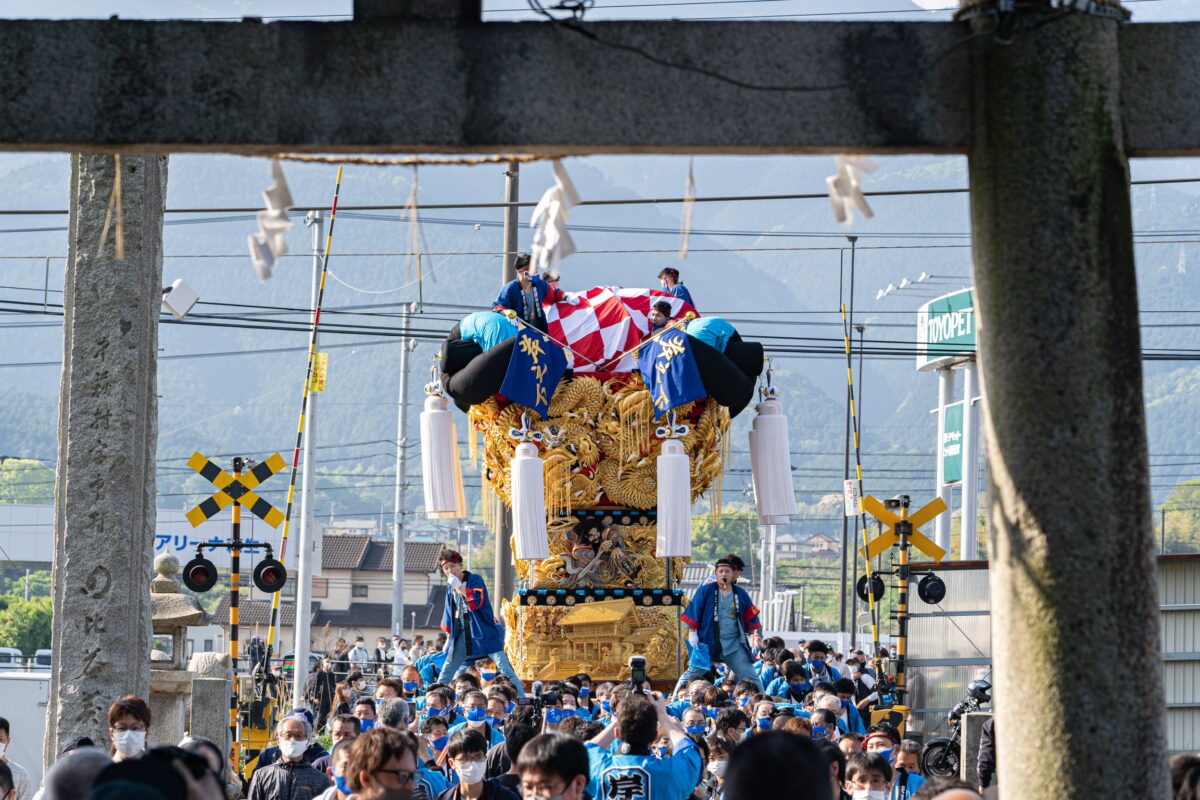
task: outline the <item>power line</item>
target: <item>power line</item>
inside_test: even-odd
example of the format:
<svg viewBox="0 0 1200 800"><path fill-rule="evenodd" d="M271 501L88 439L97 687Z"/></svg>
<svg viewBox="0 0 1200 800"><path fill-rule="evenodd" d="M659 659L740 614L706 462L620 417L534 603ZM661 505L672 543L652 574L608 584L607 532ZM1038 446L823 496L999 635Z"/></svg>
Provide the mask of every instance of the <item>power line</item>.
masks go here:
<svg viewBox="0 0 1200 800"><path fill-rule="evenodd" d="M679 197L625 198L582 200L576 206L646 205L721 202L744 202L810 200L828 200L828 193L800 193L796 194L734 195L701 196L694 198ZM417 204L417 210L485 209L503 209L509 207L536 207L537 201L526 201L511 203L501 201L480 203L441 203ZM864 191L865 197L894 197L969 193L968 187L948 187L944 188ZM209 213L232 214L257 214L262 207L198 207L194 208L165 208L165 214L188 214ZM338 208L342 212L365 211L405 211L413 206L391 204L366 204L362 205L348 205ZM0 209L0 215L50 216L68 214L70 209ZM1129 185L1151 185L1200 183L1200 177L1132 180ZM291 206L288 214L299 216L311 210L327 210L327 204ZM242 217L218 218L212 221L242 221ZM407 218L398 217L394 220L408 222ZM308 253L299 257L311 258Z"/></svg>

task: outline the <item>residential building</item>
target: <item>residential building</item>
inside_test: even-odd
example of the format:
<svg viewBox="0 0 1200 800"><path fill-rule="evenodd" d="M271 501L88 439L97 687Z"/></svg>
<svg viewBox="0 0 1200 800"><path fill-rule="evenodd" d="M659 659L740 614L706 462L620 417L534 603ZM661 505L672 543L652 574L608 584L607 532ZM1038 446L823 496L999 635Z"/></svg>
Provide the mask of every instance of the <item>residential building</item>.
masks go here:
<svg viewBox="0 0 1200 800"><path fill-rule="evenodd" d="M352 642L355 636L362 635L370 645L378 636L390 636L391 616L393 543L361 534L326 533L321 539L321 577L314 577L312 583L311 625L313 650L326 650L340 637ZM445 591L436 565L442 543L434 541L406 541L405 553L404 633L408 636L422 632L427 638L439 632ZM239 634L243 642L256 634L265 637L269 626L271 601L249 598L244 595L239 604ZM276 646L276 652L292 650L295 603L287 603L282 608L280 640L285 644ZM214 622L228 631L228 597L224 597L214 614Z"/></svg>

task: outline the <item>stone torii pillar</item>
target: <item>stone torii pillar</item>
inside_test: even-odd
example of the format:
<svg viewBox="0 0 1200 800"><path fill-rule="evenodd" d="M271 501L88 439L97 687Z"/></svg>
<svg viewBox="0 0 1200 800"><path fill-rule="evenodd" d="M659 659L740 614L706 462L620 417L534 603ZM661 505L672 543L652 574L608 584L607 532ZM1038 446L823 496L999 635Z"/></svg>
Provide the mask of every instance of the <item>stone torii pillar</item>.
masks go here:
<svg viewBox="0 0 1200 800"><path fill-rule="evenodd" d="M149 698L151 614L150 581L155 517L155 481L157 328L162 286L162 228L168 157L128 155L120 158L124 259L115 257L116 203L107 237L101 242L116 175L113 155L71 155L69 249L64 288L64 353L59 412L59 442L55 494L54 588L51 683L44 756L47 765L53 762L67 739L86 734L102 746L107 742L107 708L125 693Z"/></svg>
<svg viewBox="0 0 1200 800"><path fill-rule="evenodd" d="M1113 20L1074 14L1020 35L1009 45L980 41L973 50L975 139L969 158L977 307L993 498L988 521L992 546L990 570L998 764L1004 798L1167 798L1166 739L1128 167L1120 99L1119 25Z"/></svg>

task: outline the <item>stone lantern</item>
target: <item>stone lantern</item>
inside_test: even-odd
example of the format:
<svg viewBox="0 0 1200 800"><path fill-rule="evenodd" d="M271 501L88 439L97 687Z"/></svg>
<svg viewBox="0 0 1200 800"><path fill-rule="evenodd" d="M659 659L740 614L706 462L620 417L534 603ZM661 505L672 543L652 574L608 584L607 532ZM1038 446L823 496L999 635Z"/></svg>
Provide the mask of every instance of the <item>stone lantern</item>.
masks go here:
<svg viewBox="0 0 1200 800"><path fill-rule="evenodd" d="M176 745L187 733L220 742L227 740L229 725L229 680L223 676L197 675L186 668L184 657L187 626L209 624L209 615L192 596L179 593L179 582L172 577L179 572L179 560L169 553L163 553L154 559L155 578L150 582L150 598L153 629L156 636L170 636L170 654L155 650L150 653L150 708L154 715L154 724L150 725L151 744Z"/></svg>

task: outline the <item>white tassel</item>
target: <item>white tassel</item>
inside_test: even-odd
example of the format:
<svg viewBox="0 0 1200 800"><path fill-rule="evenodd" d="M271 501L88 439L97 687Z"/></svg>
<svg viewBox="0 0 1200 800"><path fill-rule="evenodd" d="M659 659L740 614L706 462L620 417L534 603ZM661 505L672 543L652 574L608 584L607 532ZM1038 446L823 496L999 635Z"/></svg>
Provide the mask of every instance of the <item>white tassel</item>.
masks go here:
<svg viewBox="0 0 1200 800"><path fill-rule="evenodd" d="M461 469L458 465L458 456L451 413L447 408L447 399L441 395L426 396L424 409L420 416L422 471L426 516L430 518L453 518L461 516L463 490L461 486Z"/></svg>
<svg viewBox="0 0 1200 800"><path fill-rule="evenodd" d="M688 557L692 556L691 541L690 464L681 442L675 439L669 439L663 442L661 453L657 458L657 532L655 556L659 558L670 557Z"/></svg>
<svg viewBox="0 0 1200 800"><path fill-rule="evenodd" d="M549 554L543 470L543 462L534 443L525 442L518 445L511 463L511 502L516 558L525 560L549 558Z"/></svg>
<svg viewBox="0 0 1200 800"><path fill-rule="evenodd" d="M786 524L791 516L798 513L792 482L789 452L788 423L780 402L776 400L765 400L756 407L757 413L749 436L751 456L752 478L759 524L770 525Z"/></svg>
<svg viewBox="0 0 1200 800"><path fill-rule="evenodd" d="M450 435L450 446L453 452L453 482L456 500L454 509L447 511L434 511L427 514L427 518L446 519L463 519L467 517L464 488L462 478L461 461L457 443L457 426L452 423Z"/></svg>

